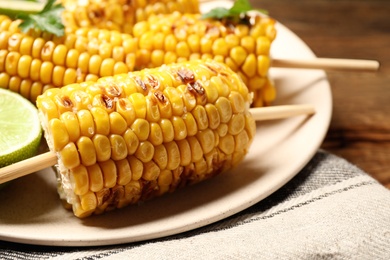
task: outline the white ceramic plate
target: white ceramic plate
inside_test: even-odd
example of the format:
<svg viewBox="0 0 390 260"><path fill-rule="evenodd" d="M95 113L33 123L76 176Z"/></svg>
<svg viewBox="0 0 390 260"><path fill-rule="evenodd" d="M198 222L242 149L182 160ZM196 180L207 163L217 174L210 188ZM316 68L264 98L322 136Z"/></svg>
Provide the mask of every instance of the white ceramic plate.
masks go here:
<svg viewBox="0 0 390 260"><path fill-rule="evenodd" d="M16 180L9 186L0 191L0 240L42 245L77 246L105 245L132 242L162 237L194 229L223 219L247 208L263 199L278 189L296 175L312 157L322 142L330 122L332 105L330 88L325 73L319 70L287 69L271 69L271 75L275 81L278 91L277 104L314 104L316 109L316 114L309 118L303 116L258 124L258 130L250 152L242 164L235 169L203 183L183 189L175 193L148 202L138 206L132 206L103 215L80 220L62 207L56 192L54 174L48 169ZM278 35L272 47L272 56L279 57L309 58L314 56L308 47L294 34L282 25L277 23Z"/></svg>

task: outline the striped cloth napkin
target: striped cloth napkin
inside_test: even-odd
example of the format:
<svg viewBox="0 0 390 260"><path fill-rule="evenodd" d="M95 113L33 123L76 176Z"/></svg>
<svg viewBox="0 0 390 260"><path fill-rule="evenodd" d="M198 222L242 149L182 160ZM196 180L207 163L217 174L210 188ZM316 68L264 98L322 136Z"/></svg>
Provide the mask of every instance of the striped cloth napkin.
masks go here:
<svg viewBox="0 0 390 260"><path fill-rule="evenodd" d="M337 259L390 259L390 191L357 167L342 159L323 150L319 150L309 163L288 183L272 195L253 206L235 215L211 225L181 234L154 240L120 245L97 247L49 247L26 245L0 241L0 259L192 259Z"/></svg>

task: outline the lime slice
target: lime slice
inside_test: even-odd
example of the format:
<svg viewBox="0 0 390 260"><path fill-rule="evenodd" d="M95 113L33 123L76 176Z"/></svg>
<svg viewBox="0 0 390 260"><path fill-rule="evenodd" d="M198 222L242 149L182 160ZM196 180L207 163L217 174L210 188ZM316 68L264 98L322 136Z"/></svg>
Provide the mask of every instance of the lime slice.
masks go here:
<svg viewBox="0 0 390 260"><path fill-rule="evenodd" d="M31 157L36 154L41 141L42 131L38 115L38 110L30 101L18 94L2 88L0 88L0 168L11 164Z"/></svg>

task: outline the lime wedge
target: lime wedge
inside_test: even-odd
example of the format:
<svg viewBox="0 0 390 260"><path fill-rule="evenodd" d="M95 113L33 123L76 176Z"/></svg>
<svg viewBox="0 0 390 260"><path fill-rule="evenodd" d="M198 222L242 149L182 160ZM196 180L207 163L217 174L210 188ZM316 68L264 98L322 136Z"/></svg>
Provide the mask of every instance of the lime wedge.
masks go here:
<svg viewBox="0 0 390 260"><path fill-rule="evenodd" d="M31 157L36 154L41 141L42 131L38 115L38 110L30 101L18 94L2 88L0 88L0 168L11 164Z"/></svg>

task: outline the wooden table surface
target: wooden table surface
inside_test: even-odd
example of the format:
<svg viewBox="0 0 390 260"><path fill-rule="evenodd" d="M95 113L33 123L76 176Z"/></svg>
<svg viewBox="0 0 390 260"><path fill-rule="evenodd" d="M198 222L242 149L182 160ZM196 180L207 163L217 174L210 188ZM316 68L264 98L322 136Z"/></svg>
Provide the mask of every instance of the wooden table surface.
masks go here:
<svg viewBox="0 0 390 260"><path fill-rule="evenodd" d="M384 185L390 189L390 0L294 0L251 0L252 5L268 10L270 15L293 31L313 50L317 57L335 58L368 59L378 60L381 64L380 70L376 72L343 72L339 71L327 72L328 79L331 86L333 98L333 112L330 127L322 146L323 149L344 158L361 168Z"/></svg>

